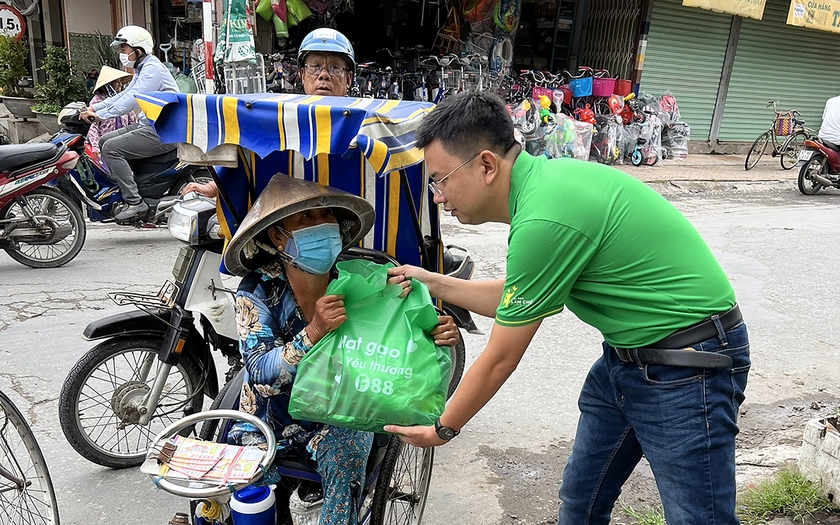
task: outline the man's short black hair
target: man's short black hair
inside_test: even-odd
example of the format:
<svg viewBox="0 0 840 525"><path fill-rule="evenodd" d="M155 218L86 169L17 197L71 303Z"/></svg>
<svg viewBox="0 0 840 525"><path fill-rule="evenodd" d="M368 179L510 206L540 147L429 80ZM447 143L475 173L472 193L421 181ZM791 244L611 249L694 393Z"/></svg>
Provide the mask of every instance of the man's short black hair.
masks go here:
<svg viewBox="0 0 840 525"><path fill-rule="evenodd" d="M446 98L425 117L418 130L416 146L422 149L435 140L439 140L445 151L452 155L464 158L483 149L488 149L500 155L506 153L515 141L512 119L502 99L493 93L470 91L466 91Z"/></svg>

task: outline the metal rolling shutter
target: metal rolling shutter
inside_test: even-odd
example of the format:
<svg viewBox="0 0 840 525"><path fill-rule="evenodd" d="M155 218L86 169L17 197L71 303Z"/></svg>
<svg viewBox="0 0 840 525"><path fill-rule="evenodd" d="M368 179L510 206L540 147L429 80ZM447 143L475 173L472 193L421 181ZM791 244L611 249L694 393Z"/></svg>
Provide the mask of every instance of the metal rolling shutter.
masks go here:
<svg viewBox="0 0 840 525"><path fill-rule="evenodd" d="M731 16L695 8L683 7L680 0L655 0L653 8L647 47L641 78L640 91L660 95L669 89L676 98L683 120L691 125L691 140L703 141L708 140L714 106L719 87L720 77L731 24Z"/></svg>
<svg viewBox="0 0 840 525"><path fill-rule="evenodd" d="M823 108L827 99L840 93L838 82L840 78L840 35L827 32L785 25L790 0L768 0L762 21L747 19L743 20L719 137L721 141L752 141L769 126L773 118L772 110L764 108L769 100L779 100L779 110L798 109L809 128L818 129L821 122Z"/></svg>

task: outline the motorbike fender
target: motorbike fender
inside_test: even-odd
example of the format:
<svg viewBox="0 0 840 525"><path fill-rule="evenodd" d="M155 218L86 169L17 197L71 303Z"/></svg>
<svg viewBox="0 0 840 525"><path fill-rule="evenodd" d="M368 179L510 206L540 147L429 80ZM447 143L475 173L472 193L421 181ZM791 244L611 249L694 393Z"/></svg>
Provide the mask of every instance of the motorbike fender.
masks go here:
<svg viewBox="0 0 840 525"><path fill-rule="evenodd" d="M232 294L224 290L219 267L221 260L221 255L205 249L202 254L184 304L184 308L207 319L217 334L238 342L239 337L236 322L234 301Z"/></svg>
<svg viewBox="0 0 840 525"><path fill-rule="evenodd" d="M122 312L96 320L88 324L84 330L82 336L85 340L91 341L100 339L144 335L150 335L165 338L168 326L155 317L145 312L134 310L135 311ZM218 393L218 379L215 363L211 354L204 358L200 353L207 349L202 337L195 328L191 326L189 340L197 343L184 345L184 353L200 368L205 365L209 368L205 388L205 393L212 398ZM155 309L154 313L164 318L168 318L170 314L167 309Z"/></svg>

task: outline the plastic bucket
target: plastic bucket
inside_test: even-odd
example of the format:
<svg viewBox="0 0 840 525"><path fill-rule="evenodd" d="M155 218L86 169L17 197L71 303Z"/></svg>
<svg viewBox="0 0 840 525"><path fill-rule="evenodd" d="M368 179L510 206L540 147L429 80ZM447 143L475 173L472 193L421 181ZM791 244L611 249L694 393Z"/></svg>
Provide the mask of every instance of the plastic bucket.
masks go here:
<svg viewBox="0 0 840 525"><path fill-rule="evenodd" d="M235 492L230 502L230 507L234 525L275 525L275 497L272 488L268 486L258 487L250 486Z"/></svg>

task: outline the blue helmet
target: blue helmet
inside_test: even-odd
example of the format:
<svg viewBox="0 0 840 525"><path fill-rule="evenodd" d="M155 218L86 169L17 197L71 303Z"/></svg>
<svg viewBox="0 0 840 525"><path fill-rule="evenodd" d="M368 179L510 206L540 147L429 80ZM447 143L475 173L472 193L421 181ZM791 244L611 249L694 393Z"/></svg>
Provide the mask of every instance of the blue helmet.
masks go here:
<svg viewBox="0 0 840 525"><path fill-rule="evenodd" d="M348 63L353 73L356 67L355 56L351 42L342 33L330 28L320 28L314 30L305 36L300 46L298 54L298 63L302 65L306 55L310 52L318 52L335 53L341 55Z"/></svg>

